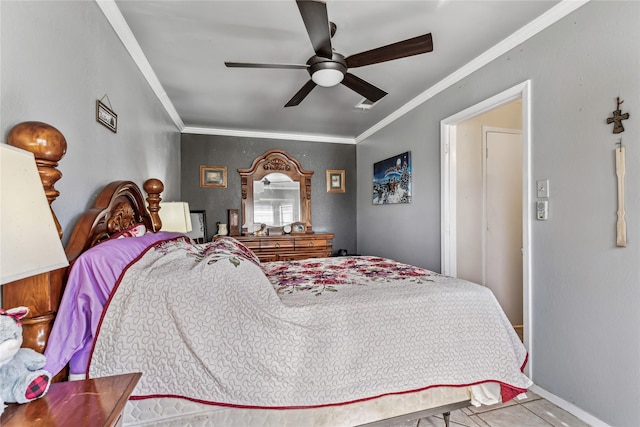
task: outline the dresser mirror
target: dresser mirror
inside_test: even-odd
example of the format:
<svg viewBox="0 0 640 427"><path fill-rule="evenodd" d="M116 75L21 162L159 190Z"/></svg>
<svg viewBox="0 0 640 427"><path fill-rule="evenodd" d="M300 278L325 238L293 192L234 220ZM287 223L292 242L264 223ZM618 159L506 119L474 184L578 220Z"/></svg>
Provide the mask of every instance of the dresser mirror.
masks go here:
<svg viewBox="0 0 640 427"><path fill-rule="evenodd" d="M253 204L254 216L254 223L263 223L269 226L284 226L300 220L300 181L294 181L288 176L282 173L276 172L267 174L262 180L257 181L253 181L253 190L254 200Z"/></svg>
<svg viewBox="0 0 640 427"><path fill-rule="evenodd" d="M298 161L283 150L274 149L266 152L254 160L250 168L237 170L241 176L242 206L242 234L248 234L260 228L261 224L265 224L269 227L281 227L295 223L304 223L304 233L312 233L311 214L311 177L314 171L307 171L303 169Z"/></svg>

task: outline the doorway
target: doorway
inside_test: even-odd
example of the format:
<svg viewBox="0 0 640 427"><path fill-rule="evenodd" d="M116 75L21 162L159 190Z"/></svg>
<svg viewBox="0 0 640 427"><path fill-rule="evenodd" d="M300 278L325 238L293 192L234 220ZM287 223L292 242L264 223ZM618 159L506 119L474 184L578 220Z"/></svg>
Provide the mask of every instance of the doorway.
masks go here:
<svg viewBox="0 0 640 427"><path fill-rule="evenodd" d="M522 283L522 138L520 129L507 129L482 126L483 169L483 192L484 220L482 225L483 233L483 285L491 289L498 300L509 320L521 337L523 328ZM512 106L519 111L519 103L512 103L498 109Z"/></svg>
<svg viewBox="0 0 640 427"><path fill-rule="evenodd" d="M488 204L494 205L491 191L487 192L487 181L483 177L481 183L477 182L480 175L476 175L474 186L466 186L464 181L473 179L458 171L466 171L473 161L473 167L479 170L487 167L480 154L483 149L482 139L486 138L485 131L474 133L479 141L472 146L478 152L471 157L463 150L464 139L469 130L464 126L475 118L481 120L480 115L497 113L497 109L513 103L518 104L518 114L522 129L520 137L521 147L518 163L521 180L519 198L516 202L521 206L515 221L520 221L519 241L521 245L518 251L521 260L515 273L521 275L521 306L504 311L521 313L524 332L522 338L530 356L525 372L532 375L532 359L530 292L530 248L531 196L530 185L529 96L530 83L527 81L443 120L441 124L441 162L442 208L441 257L442 273L484 284L488 283L488 277L495 274L485 263L487 257L495 258L496 254L486 255L486 243L493 244L494 237L486 233L486 216L492 213L486 210ZM490 135L491 145L498 140L496 147L505 142L502 135ZM519 316L511 314L509 319L517 326ZM471 209L464 203L476 203L477 209ZM500 177L496 183L504 180ZM503 190L497 190L501 195ZM497 297L499 292L494 291Z"/></svg>

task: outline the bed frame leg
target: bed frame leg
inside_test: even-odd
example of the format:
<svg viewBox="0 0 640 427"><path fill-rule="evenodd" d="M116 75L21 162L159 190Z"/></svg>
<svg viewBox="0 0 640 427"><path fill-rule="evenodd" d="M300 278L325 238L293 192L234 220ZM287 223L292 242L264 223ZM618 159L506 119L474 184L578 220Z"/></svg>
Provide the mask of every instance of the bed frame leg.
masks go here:
<svg viewBox="0 0 640 427"><path fill-rule="evenodd" d="M447 412L443 413L444 423L445 421L445 427L449 427L450 423L450 412Z"/></svg>

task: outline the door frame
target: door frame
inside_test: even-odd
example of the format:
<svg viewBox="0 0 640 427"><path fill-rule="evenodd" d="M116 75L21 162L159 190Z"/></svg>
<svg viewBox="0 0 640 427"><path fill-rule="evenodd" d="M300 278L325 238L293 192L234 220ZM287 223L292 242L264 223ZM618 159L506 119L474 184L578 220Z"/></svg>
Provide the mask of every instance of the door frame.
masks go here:
<svg viewBox="0 0 640 427"><path fill-rule="evenodd" d="M522 198L523 216L522 221L523 259L523 310L524 344L528 351L529 359L525 369L525 374L532 378L533 372L532 312L531 305L531 239L532 203L530 154L531 148L531 110L530 103L531 81L527 80L464 110L442 120L440 124L441 130L441 272L446 275L455 277L457 273L456 222L456 143L457 139L456 128L459 123L518 99L522 100L522 124L523 180Z"/></svg>

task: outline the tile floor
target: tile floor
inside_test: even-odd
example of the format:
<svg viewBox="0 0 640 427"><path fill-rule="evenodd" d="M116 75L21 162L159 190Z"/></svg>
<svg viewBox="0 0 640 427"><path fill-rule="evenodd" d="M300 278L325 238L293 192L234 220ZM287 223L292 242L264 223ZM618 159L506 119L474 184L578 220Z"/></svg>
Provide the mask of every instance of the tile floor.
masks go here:
<svg viewBox="0 0 640 427"><path fill-rule="evenodd" d="M547 427L551 426L558 427L588 427L589 425L576 417L537 395L529 391L524 399L514 399L508 403L477 408L471 407L451 412L450 427ZM416 421L393 426L394 427L444 427L443 415L437 415Z"/></svg>

